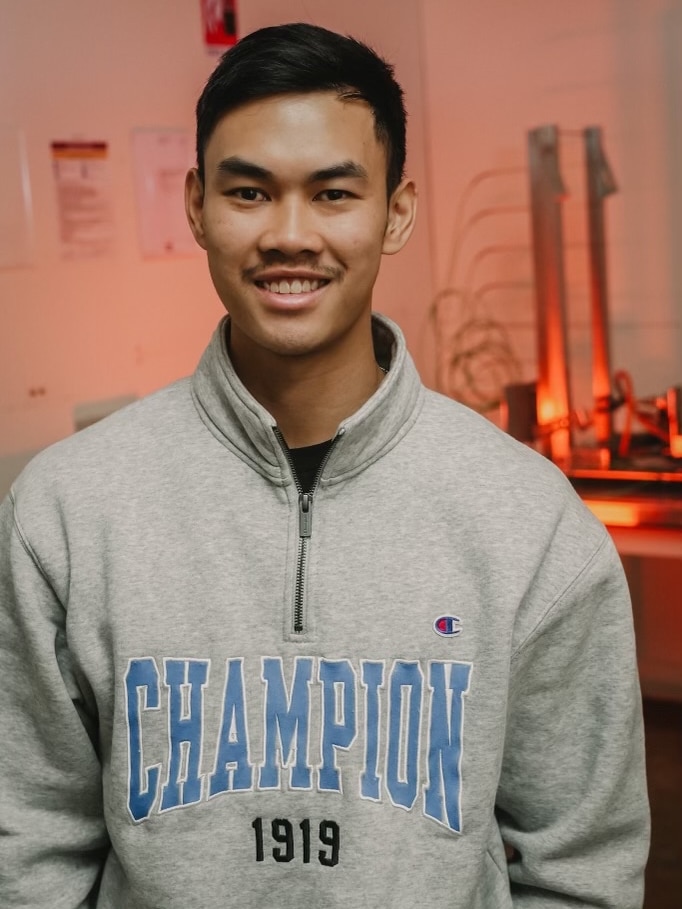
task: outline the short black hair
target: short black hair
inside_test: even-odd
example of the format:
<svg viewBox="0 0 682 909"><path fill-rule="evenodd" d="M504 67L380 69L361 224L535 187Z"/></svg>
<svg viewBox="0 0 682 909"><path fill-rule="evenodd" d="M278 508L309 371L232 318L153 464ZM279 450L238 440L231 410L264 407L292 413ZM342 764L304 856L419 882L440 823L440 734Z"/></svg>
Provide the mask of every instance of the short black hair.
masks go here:
<svg viewBox="0 0 682 909"><path fill-rule="evenodd" d="M395 79L393 67L367 45L353 38L308 23L293 23L263 28L247 35L222 56L218 65L209 78L196 106L196 140L197 166L200 179L204 181L204 154L206 146L219 120L230 111L245 103L279 94L335 91L342 100L362 100L368 104L373 114L377 139L384 145L387 155L387 192L389 197L403 178L406 150L406 115L402 89Z"/></svg>

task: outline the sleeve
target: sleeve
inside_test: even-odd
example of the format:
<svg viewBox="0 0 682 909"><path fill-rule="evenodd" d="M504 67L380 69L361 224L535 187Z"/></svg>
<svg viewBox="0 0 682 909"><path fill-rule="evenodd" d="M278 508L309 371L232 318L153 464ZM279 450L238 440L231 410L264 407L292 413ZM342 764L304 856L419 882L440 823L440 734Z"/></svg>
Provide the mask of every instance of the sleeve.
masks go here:
<svg viewBox="0 0 682 909"><path fill-rule="evenodd" d="M645 866L649 842L649 812L646 788L643 725L630 602L622 567L609 536L574 581L556 600L513 656L506 740L497 801L498 821L503 840L515 850L508 868L514 909L641 909Z"/></svg>
<svg viewBox="0 0 682 909"><path fill-rule="evenodd" d="M101 770L96 747L96 720L85 705L90 700L81 695L66 644L66 612L15 520L13 502L10 496L0 506L0 661L2 684L0 702L0 905L5 909L30 906L34 909L83 909L94 904L98 878L108 846L103 816Z"/></svg>

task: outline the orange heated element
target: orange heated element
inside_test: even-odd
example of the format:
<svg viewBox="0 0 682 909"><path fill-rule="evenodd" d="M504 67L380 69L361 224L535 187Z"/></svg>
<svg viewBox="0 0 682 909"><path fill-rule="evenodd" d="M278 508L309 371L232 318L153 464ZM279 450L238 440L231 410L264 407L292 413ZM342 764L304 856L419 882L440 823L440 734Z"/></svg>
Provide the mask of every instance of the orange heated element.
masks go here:
<svg viewBox="0 0 682 909"><path fill-rule="evenodd" d="M593 500L586 500L585 503L596 517L603 523L610 526L633 527L639 525L639 515L637 506L633 503Z"/></svg>
<svg viewBox="0 0 682 909"><path fill-rule="evenodd" d="M538 413L540 426L553 423L560 415L560 411L551 397L544 397L538 401Z"/></svg>

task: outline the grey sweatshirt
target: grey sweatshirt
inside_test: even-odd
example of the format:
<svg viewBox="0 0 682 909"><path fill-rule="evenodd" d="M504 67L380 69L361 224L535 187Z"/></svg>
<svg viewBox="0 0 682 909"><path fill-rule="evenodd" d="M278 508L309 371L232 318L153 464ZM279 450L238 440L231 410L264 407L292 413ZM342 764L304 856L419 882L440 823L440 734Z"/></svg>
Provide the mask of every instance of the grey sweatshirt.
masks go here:
<svg viewBox="0 0 682 909"><path fill-rule="evenodd" d="M245 390L230 365L222 323L194 374L44 451L25 469L0 509L0 730L0 905L5 909L225 909L229 907L423 907L427 909L640 908L648 834L641 713L630 607L623 574L609 537L554 466L464 407L423 388L396 325L375 316L375 346L392 364L376 394L340 427L311 499L300 496L274 420ZM516 851L508 864L503 843Z"/></svg>

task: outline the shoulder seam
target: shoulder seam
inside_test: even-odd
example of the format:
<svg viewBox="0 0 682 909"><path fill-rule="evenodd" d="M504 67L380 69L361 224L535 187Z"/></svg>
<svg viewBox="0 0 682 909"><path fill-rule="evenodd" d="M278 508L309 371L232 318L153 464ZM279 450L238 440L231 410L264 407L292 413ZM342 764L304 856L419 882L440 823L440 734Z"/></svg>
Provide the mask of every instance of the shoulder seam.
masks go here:
<svg viewBox="0 0 682 909"><path fill-rule="evenodd" d="M12 521L22 546L28 556L51 591L58 603L63 606L61 600L57 594L53 585L39 558L31 545L27 535L21 525L17 512L17 504L13 489L10 489L9 496L12 503Z"/></svg>
<svg viewBox="0 0 682 909"><path fill-rule="evenodd" d="M610 540L607 530L603 529L601 541L576 574L550 603L525 638L512 653L510 662L514 662L526 646L539 632L543 624L558 605L570 592L574 588L596 560Z"/></svg>

